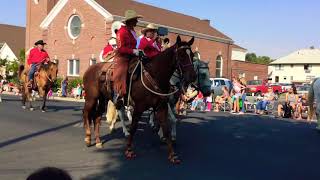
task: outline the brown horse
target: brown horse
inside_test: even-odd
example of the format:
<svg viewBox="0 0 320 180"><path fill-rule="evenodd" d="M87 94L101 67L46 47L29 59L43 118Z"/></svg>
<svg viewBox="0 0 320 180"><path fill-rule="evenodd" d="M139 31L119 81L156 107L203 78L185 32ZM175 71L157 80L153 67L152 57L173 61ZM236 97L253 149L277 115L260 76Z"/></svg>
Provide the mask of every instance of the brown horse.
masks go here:
<svg viewBox="0 0 320 180"><path fill-rule="evenodd" d="M59 65L54 62L49 61L47 64L41 64L40 67L38 74L34 77L37 87L36 91L37 90L39 94L43 99L43 103L41 107L42 112L45 112L47 94L55 80L56 80L58 71L58 66ZM25 69L24 65L20 65L19 70L19 75L21 86L20 85L22 96L22 108L25 109L26 107L25 105L26 101L29 101L29 107L31 111L33 110L32 103L32 91L28 86L28 74L29 70Z"/></svg>
<svg viewBox="0 0 320 180"><path fill-rule="evenodd" d="M179 35L174 45L150 60L145 67L145 69L150 75L147 77L145 73L139 75L138 79L132 82L131 97L134 103L133 117L125 155L129 159L134 158L135 155L132 149L132 144L134 135L137 129L138 123L143 112L152 107L152 108L156 110L156 119L162 127L164 136L166 138L169 152L169 160L173 163L179 163L180 161L175 154L174 151L170 135L168 118L168 97L164 95L160 95L154 92L167 93L170 91L170 85L169 80L176 69L179 69L182 75L184 83L187 84L195 81L196 75L192 62L193 56L191 46L194 41L194 37L188 42L182 42ZM91 120L94 120L95 139L97 147L102 147L99 130L102 114L105 109L105 105L108 100L112 99L112 92L110 86L103 82L101 76L101 70L105 64L96 64L88 69L84 75L84 87L87 94L83 113L83 117L86 136L85 141L88 147L91 143L91 133L90 124ZM149 79L151 75L153 81ZM156 81L157 88L155 88L155 83Z"/></svg>

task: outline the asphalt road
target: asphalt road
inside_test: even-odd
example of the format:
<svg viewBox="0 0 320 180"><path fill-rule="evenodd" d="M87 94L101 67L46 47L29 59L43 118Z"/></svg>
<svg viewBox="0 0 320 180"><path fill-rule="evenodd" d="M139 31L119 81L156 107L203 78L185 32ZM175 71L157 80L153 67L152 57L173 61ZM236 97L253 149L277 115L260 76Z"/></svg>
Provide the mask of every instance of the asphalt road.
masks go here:
<svg viewBox="0 0 320 180"><path fill-rule="evenodd" d="M135 149L138 156L135 160L126 160L123 155L125 144L125 139L119 128L115 133L110 135L106 128L106 123L102 125L102 137L105 142L103 150L98 150L94 147L86 148L83 141L84 135L81 122L82 103L49 101L48 105L49 111L44 114L38 110L32 112L21 109L18 97L10 96L3 96L4 102L0 103L0 180L25 179L28 174L41 167L52 166L63 168L70 172L74 179L168 179L206 179L229 180L281 180L285 179L296 180L320 180L319 166L320 160L320 134L314 130L315 124L311 124L275 119L265 116L246 115L242 116L225 113L190 113L188 118L183 119L178 125L177 150L182 160L182 165L174 166L168 163L166 147L160 143L157 137L145 123L140 124L135 143ZM41 105L38 101L36 105Z"/></svg>

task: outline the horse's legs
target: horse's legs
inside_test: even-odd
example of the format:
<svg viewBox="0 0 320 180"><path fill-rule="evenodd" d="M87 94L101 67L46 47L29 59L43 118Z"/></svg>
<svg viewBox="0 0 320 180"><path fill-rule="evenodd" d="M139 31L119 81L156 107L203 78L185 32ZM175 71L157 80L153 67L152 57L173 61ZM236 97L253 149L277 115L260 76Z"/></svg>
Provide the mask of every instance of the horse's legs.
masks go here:
<svg viewBox="0 0 320 180"><path fill-rule="evenodd" d="M123 132L127 138L129 135L129 133L126 127L125 122L125 111L124 107L121 107L121 109L117 110L118 115L120 119Z"/></svg>
<svg viewBox="0 0 320 180"><path fill-rule="evenodd" d="M102 148L102 145L100 137L100 128L102 115L104 111L105 107L105 101L107 101L103 98L105 97L100 97L99 100L97 112L95 114L94 128L95 136L96 147L98 148Z"/></svg>
<svg viewBox="0 0 320 180"><path fill-rule="evenodd" d="M25 105L27 97L26 94L24 86L23 86L21 91L22 95L22 108L25 109L26 109L26 106Z"/></svg>
<svg viewBox="0 0 320 180"><path fill-rule="evenodd" d="M133 136L134 136L137 129L139 120L142 114L142 112L138 111L135 110L133 113L132 122L130 128L130 133L128 137L127 142L126 153L125 151L126 158L131 159L135 158L136 155L135 154L132 148L133 140Z"/></svg>
<svg viewBox="0 0 320 180"><path fill-rule="evenodd" d="M88 147L91 145L91 133L90 122L92 119L92 110L93 112L95 107L96 101L96 99L91 99L87 98L85 102L84 108L83 111L83 122L85 130L85 142Z"/></svg>
<svg viewBox="0 0 320 180"><path fill-rule="evenodd" d="M168 112L171 128L171 135L172 141L176 141L176 126L177 120L171 107L169 103L168 104Z"/></svg>
<svg viewBox="0 0 320 180"><path fill-rule="evenodd" d="M171 136L168 119L168 108L167 104L162 104L159 109L158 109L156 113L156 117L159 122L163 132L164 138L166 138L167 146L168 146L169 158L168 156L169 161L173 163L174 164L179 164L180 162L180 161L176 155L174 151L173 144L171 138Z"/></svg>
<svg viewBox="0 0 320 180"><path fill-rule="evenodd" d="M42 112L45 112L46 103L48 91L46 89L44 90L40 88L39 91L44 91L39 93L42 94L43 94L43 104L41 108Z"/></svg>

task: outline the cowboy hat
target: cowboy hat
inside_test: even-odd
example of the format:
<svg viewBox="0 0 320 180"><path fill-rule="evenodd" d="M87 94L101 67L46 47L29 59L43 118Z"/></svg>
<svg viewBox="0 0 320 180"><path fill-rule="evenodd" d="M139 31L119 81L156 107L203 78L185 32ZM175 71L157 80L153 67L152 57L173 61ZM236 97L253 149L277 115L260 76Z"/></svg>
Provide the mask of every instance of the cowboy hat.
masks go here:
<svg viewBox="0 0 320 180"><path fill-rule="evenodd" d="M157 30L158 28L152 23L151 23L146 26L147 27L141 30L142 34L144 34L149 30Z"/></svg>
<svg viewBox="0 0 320 180"><path fill-rule="evenodd" d="M40 45L38 44L42 45L46 45L48 43L46 43L42 40L37 40L39 41L35 42L35 45Z"/></svg>
<svg viewBox="0 0 320 180"><path fill-rule="evenodd" d="M140 15L136 15L138 14L133 10L128 10L126 11L125 12L125 18L123 22L125 22L129 20L134 19L142 18L144 17Z"/></svg>

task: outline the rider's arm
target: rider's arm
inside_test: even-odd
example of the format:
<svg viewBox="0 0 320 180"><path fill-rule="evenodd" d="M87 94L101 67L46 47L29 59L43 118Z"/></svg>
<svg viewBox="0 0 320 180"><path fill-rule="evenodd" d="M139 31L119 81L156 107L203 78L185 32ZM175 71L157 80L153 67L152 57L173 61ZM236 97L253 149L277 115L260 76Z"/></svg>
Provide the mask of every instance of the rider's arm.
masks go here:
<svg viewBox="0 0 320 180"><path fill-rule="evenodd" d="M31 61L34 55L34 49L31 49L27 59L27 63L28 65L32 64L32 61Z"/></svg>

